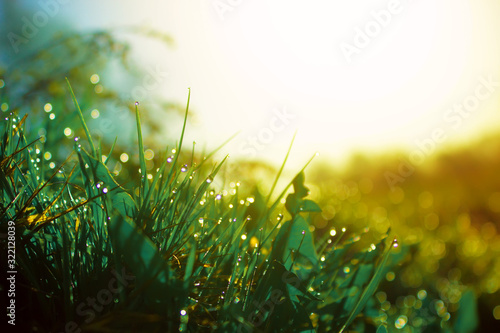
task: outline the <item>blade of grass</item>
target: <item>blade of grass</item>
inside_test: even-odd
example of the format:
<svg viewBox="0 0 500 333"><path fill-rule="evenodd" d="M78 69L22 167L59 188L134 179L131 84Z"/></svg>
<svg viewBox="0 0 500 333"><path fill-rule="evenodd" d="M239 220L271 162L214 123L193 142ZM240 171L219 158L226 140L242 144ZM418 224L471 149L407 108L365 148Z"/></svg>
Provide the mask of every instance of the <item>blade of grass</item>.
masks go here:
<svg viewBox="0 0 500 333"><path fill-rule="evenodd" d="M97 158L96 151L90 132L84 119L83 114L81 110L75 95L68 78L66 76L66 81L68 85L71 96L76 108L81 122L83 127L92 152L93 156Z"/></svg>
<svg viewBox="0 0 500 333"><path fill-rule="evenodd" d="M138 107L139 103L137 101L135 104L136 121L138 137L139 153L139 159L141 171L141 181L139 201L139 205L142 205L142 201L144 200L145 195L148 191L148 184L146 164L145 159L144 152L143 139L141 125L139 112Z"/></svg>
<svg viewBox="0 0 500 333"><path fill-rule="evenodd" d="M370 297L374 292L379 283L383 277L383 271L387 261L392 249L396 242L395 238L391 243L389 248L384 255L382 260L374 274L372 278L363 292L360 298L351 312L349 316L339 332L339 333L343 333L356 317L360 313Z"/></svg>
<svg viewBox="0 0 500 333"><path fill-rule="evenodd" d="M187 101L184 118L183 125L177 150L168 175L166 183L169 184L172 178L173 174L176 169L177 162L181 151L184 137L189 109L190 101L190 97L191 91L189 87L188 89L188 96Z"/></svg>
<svg viewBox="0 0 500 333"><path fill-rule="evenodd" d="M105 161L104 162L105 165L107 165L107 163L109 160L114 150L118 137L115 137L115 139L111 147L107 157Z"/></svg>
<svg viewBox="0 0 500 333"><path fill-rule="evenodd" d="M295 132L292 139L286 155L284 160L277 174L272 186L270 190L267 198L265 204L266 202L266 207L273 193L278 181L280 176L281 176L282 172L287 161L293 145L297 132Z"/></svg>

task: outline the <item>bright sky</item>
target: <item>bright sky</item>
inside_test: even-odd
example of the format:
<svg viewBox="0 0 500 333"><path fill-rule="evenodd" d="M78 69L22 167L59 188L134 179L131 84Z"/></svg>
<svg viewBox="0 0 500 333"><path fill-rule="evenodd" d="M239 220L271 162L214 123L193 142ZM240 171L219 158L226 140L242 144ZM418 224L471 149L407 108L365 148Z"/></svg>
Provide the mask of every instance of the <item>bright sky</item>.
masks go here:
<svg viewBox="0 0 500 333"><path fill-rule="evenodd" d="M168 50L156 43L137 42L138 52L152 68L158 67L168 72L168 76L154 92L184 104L189 86L192 90L191 108L197 111L198 122L190 125L188 138L214 147L239 130L239 136L223 150L233 156L257 157L281 163L295 130L297 135L291 161L294 166L302 164L316 151L340 161L354 151L376 151L397 147L413 150L418 148L416 141L429 140L436 129L441 129L446 138L438 147L460 141L467 141L485 129L498 127L500 92L500 57L499 21L500 4L493 0L400 0L368 1L284 0L112 1L74 1L64 6L63 11L80 27L113 27L127 25L140 25L155 28L171 34L176 42L176 48Z"/></svg>

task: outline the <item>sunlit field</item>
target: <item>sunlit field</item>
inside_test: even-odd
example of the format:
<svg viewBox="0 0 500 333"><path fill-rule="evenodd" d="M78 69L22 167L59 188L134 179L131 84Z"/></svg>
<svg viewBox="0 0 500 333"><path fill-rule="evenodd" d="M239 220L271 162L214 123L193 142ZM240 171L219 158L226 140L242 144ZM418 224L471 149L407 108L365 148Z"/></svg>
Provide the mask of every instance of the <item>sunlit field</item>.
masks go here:
<svg viewBox="0 0 500 333"><path fill-rule="evenodd" d="M42 0L0 3L0 237L2 270L0 288L6 311L1 326L12 332L491 332L500 331L500 186L499 77L498 4L492 1L376 1L371 4L283 1L133 2L115 2Z"/></svg>

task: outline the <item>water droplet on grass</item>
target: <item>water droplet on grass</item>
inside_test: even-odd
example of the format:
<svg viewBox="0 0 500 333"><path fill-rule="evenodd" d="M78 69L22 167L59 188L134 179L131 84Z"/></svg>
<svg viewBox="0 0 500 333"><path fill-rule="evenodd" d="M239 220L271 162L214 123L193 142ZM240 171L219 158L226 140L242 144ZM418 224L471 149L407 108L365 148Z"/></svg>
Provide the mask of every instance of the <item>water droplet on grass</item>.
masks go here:
<svg viewBox="0 0 500 333"><path fill-rule="evenodd" d="M400 245L399 244L397 238L394 238L393 243L393 247L396 248Z"/></svg>

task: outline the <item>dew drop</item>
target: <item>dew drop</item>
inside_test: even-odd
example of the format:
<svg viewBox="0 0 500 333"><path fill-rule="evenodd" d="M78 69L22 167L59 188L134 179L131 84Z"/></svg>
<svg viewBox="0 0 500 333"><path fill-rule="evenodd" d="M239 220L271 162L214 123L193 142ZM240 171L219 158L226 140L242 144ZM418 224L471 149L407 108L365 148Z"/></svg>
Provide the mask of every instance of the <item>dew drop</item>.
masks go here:
<svg viewBox="0 0 500 333"><path fill-rule="evenodd" d="M138 100L137 102L136 100L135 105L138 106L139 104Z"/></svg>
<svg viewBox="0 0 500 333"><path fill-rule="evenodd" d="M393 247L396 248L400 245L399 244L397 238L394 238L393 243Z"/></svg>
<svg viewBox="0 0 500 333"><path fill-rule="evenodd" d="M181 168L181 172L186 172L188 168L188 167L185 163Z"/></svg>

